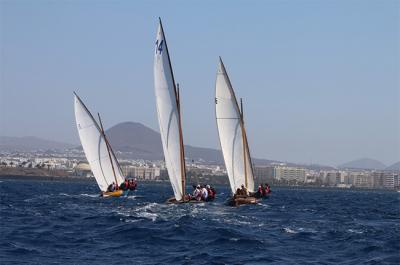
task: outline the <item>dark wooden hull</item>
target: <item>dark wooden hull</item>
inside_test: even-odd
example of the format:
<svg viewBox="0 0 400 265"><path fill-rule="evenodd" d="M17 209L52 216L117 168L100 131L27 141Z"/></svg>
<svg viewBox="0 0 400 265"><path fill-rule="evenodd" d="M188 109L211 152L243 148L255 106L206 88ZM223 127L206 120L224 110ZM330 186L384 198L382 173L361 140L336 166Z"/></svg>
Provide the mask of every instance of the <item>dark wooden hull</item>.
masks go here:
<svg viewBox="0 0 400 265"><path fill-rule="evenodd" d="M259 201L258 200L256 197L252 196L234 196L228 200L228 205L233 206L237 206L249 204L255 204Z"/></svg>
<svg viewBox="0 0 400 265"><path fill-rule="evenodd" d="M193 200L185 199L187 200L178 201L174 198L176 197L172 197L167 200L168 205L169 204L174 204L191 203L206 203L210 201L205 201L201 200L199 201L195 200L191 199Z"/></svg>

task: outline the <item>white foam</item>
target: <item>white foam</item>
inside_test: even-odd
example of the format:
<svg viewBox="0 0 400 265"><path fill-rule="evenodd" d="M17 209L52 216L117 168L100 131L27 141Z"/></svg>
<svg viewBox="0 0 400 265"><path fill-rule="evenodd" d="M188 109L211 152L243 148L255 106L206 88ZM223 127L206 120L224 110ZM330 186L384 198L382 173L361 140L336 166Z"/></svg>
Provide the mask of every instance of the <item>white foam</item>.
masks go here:
<svg viewBox="0 0 400 265"><path fill-rule="evenodd" d="M158 214L154 213L144 212L140 212L139 214L138 212L138 217L140 217L152 220L152 222L155 222L158 217Z"/></svg>
<svg viewBox="0 0 400 265"><path fill-rule="evenodd" d="M140 198L144 198L144 196L136 195L129 195L125 198L132 200L139 199Z"/></svg>
<svg viewBox="0 0 400 265"><path fill-rule="evenodd" d="M284 229L286 233L295 234L299 233L298 232L289 228L285 227Z"/></svg>
<svg viewBox="0 0 400 265"><path fill-rule="evenodd" d="M85 194L80 194L80 196L85 197L97 198L100 197L99 194L87 194L83 193Z"/></svg>
<svg viewBox="0 0 400 265"><path fill-rule="evenodd" d="M365 232L361 231L360 231L352 229L351 229L346 230L350 233L362 234Z"/></svg>

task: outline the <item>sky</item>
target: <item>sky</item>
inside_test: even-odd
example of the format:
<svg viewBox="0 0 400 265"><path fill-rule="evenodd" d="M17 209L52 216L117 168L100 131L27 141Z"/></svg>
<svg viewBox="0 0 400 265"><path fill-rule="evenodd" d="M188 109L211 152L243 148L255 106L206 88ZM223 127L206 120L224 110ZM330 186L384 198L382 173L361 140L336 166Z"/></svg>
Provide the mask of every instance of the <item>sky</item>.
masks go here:
<svg viewBox="0 0 400 265"><path fill-rule="evenodd" d="M69 143L79 143L73 112L73 90L79 95L93 113L100 112L106 128L125 121L139 122L158 131L153 80L153 54L158 18L162 19L176 81L180 83L184 139L186 144L220 149L215 118L214 94L218 56L222 57L238 99L243 97L245 122L251 151L254 157L309 164L314 163L337 165L352 160L366 157L376 159L388 165L400 160L400 1L315 0L311 1L207 1L19 1L1 0L0 8L0 136L33 136Z"/></svg>

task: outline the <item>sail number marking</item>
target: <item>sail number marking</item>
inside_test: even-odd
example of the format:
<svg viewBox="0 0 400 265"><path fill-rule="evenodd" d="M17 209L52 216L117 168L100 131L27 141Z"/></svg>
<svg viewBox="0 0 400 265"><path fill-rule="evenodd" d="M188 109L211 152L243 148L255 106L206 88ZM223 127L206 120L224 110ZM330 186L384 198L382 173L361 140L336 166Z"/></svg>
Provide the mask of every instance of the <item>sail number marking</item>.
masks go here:
<svg viewBox="0 0 400 265"><path fill-rule="evenodd" d="M157 53L161 54L163 49L163 45L164 41L162 39L159 43L158 39L155 44L156 44L156 55Z"/></svg>

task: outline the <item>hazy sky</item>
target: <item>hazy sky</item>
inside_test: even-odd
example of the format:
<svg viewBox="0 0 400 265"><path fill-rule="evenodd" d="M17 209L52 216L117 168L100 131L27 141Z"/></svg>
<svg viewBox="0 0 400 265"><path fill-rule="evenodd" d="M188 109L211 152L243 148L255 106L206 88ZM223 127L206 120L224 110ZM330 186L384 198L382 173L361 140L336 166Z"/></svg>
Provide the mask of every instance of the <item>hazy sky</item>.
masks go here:
<svg viewBox="0 0 400 265"><path fill-rule="evenodd" d="M0 135L19 136L33 135L48 139L74 143L79 142L74 119L72 91L76 90L92 112L100 111L106 128L124 121L138 121L158 131L153 80L153 53L158 17L162 18L176 79L181 87L184 139L187 144L206 147L219 148L214 110L214 89L218 55L222 56L237 95L244 99L246 125L252 154L256 157L286 161L335 165L362 157L370 157L389 164L400 160L400 1L178 1L7 1L1 0Z"/></svg>

